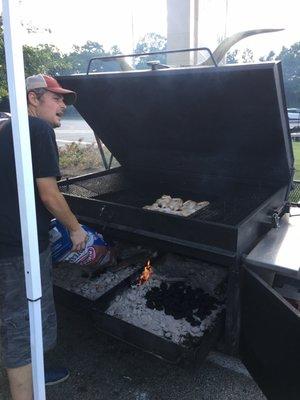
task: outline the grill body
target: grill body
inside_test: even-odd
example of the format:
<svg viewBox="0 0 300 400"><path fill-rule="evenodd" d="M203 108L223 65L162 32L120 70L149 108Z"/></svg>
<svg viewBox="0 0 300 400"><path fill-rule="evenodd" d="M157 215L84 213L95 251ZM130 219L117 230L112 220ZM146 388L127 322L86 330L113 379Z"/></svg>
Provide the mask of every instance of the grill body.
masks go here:
<svg viewBox="0 0 300 400"><path fill-rule="evenodd" d="M164 70L108 73L63 77L58 77L63 86L78 93L77 109L121 164L121 168L77 178L61 183L61 188L74 210L82 219L122 233L156 241L207 259L229 265L234 264L241 254L250 250L263 234L273 226L274 218L283 209L289 193L293 174L293 158L282 81L281 63L263 63L255 65L170 69ZM151 204L164 194L197 201L209 200L210 206L188 218L148 211L141 207Z"/></svg>
<svg viewBox="0 0 300 400"><path fill-rule="evenodd" d="M259 237L273 226L273 215L275 210L281 210L287 187L280 188L274 192L269 188L258 188L235 184L235 189L230 192L224 188L217 191L212 186L201 193L187 191L169 183L170 188L166 190L166 185L147 181L144 175L139 181L136 175L127 174L122 167L112 170L98 173L88 176L71 179L66 182L61 182L60 186L68 201L82 221L95 224L118 235L122 233L128 238L139 237L151 242L158 241L160 247L173 248L177 252L195 256L225 265L233 265L241 254L253 247ZM165 192L173 196L197 201L206 200L210 202L209 206L188 217L170 215L142 209L144 205L152 203Z"/></svg>
<svg viewBox="0 0 300 400"><path fill-rule="evenodd" d="M98 228L105 234L111 233L118 238L132 239L139 243L185 255L228 267L228 291L226 309L226 338L232 349L237 350L239 338L240 292L240 269L242 256L250 251L265 233L277 224L280 217L285 211L293 177L293 158L280 63L263 63L255 65L172 69L151 71L104 73L89 75L57 77L63 86L78 93L77 109L98 136L120 163L122 167L61 181L59 185L71 207L81 221ZM189 217L183 217L144 210L143 206L151 204L163 194L198 201L210 201L209 206Z"/></svg>

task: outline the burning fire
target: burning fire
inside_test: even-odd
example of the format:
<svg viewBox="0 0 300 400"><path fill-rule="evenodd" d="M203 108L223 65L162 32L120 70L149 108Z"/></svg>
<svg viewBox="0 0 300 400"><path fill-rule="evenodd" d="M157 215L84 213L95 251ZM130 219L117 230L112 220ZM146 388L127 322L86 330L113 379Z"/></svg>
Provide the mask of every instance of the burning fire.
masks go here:
<svg viewBox="0 0 300 400"><path fill-rule="evenodd" d="M138 280L137 285L141 285L148 281L152 275L153 274L153 270L149 259L143 271Z"/></svg>

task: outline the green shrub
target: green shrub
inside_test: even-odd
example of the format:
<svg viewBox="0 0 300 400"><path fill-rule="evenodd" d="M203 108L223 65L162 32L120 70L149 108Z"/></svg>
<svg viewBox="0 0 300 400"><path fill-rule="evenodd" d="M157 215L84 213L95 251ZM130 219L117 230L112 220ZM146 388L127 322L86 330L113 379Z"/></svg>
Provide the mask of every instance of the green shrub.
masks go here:
<svg viewBox="0 0 300 400"><path fill-rule="evenodd" d="M104 165L97 145L92 144L88 145L83 145L79 143L72 142L72 143L59 148L60 163L60 167L61 173L63 177L70 177L93 172L104 170ZM107 160L109 160L110 152L104 147L104 152ZM114 159L112 166L117 166L118 162Z"/></svg>

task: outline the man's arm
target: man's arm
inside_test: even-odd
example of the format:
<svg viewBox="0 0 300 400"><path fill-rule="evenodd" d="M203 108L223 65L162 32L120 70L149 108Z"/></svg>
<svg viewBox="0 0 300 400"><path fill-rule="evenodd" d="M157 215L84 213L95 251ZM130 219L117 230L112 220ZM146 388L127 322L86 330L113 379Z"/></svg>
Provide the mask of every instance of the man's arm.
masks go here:
<svg viewBox="0 0 300 400"><path fill-rule="evenodd" d="M72 251L79 251L85 248L87 234L81 226L75 216L71 211L65 199L58 189L57 183L55 177L47 177L43 178L37 178L36 181L39 194L40 198L44 205L52 215L56 218L69 230L71 239L73 244Z"/></svg>

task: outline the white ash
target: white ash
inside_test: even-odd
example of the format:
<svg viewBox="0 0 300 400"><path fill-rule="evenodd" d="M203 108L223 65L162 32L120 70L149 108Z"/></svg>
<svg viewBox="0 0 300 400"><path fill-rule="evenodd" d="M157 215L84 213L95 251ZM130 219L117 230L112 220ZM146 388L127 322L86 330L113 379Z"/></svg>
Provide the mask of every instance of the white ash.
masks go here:
<svg viewBox="0 0 300 400"><path fill-rule="evenodd" d="M108 270L96 278L88 278L84 276L80 266L68 264L70 265L64 265L58 266L53 269L53 281L55 285L93 301L99 298L118 284L125 279L141 268L141 265L129 266L118 271Z"/></svg>
<svg viewBox="0 0 300 400"><path fill-rule="evenodd" d="M166 315L163 311L147 308L145 294L151 289L155 287L159 287L162 282L161 277L154 275L147 282L139 286L135 285L115 298L106 311L107 314L123 320L131 324L148 331L158 336L163 337L175 343L184 345L186 340L189 335L196 338L200 338L205 332L213 327L217 317L224 307L223 305L219 305L217 309L211 311L211 314L202 320L199 326L193 326L183 318L177 319L170 315Z"/></svg>

